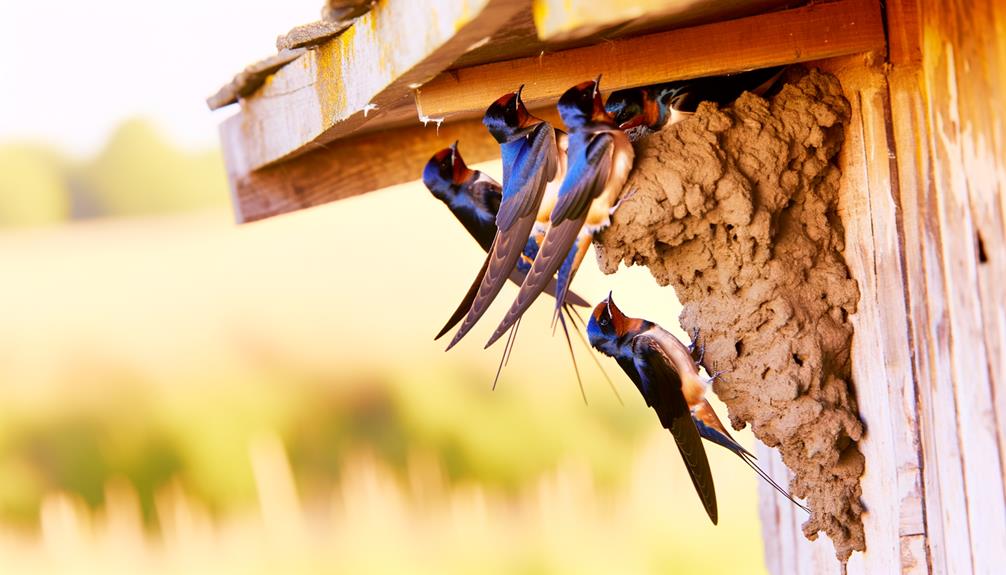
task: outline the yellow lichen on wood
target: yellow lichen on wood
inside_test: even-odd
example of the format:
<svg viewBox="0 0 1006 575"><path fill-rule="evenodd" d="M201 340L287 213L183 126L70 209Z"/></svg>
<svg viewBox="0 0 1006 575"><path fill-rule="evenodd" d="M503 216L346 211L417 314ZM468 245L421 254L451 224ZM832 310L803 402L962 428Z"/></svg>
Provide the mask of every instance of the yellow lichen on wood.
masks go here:
<svg viewBox="0 0 1006 575"><path fill-rule="evenodd" d="M558 41L581 37L591 34L602 28L608 27L637 18L651 11L661 11L676 6L692 4L695 0L644 0L637 2L630 2L623 0L607 0L602 2L577 0L533 0L532 11L535 25L540 39Z"/></svg>
<svg viewBox="0 0 1006 575"><path fill-rule="evenodd" d="M240 165L228 166L231 173L243 173L304 152L360 129L363 125L380 122L389 110L400 109L409 99L413 87L431 79L461 56L472 44L492 34L527 5L516 0L442 0L420 3L409 0L383 0L345 32L304 56L302 65L288 66L278 71L270 84L244 100L241 115L241 136L224 140L237 143L245 149L227 156L242 161Z"/></svg>
<svg viewBox="0 0 1006 575"><path fill-rule="evenodd" d="M652 31L750 15L794 4L787 0L533 0L532 9L533 20L540 39L547 42L563 42L583 39L591 36L608 37L612 34L618 36L639 34L642 30Z"/></svg>

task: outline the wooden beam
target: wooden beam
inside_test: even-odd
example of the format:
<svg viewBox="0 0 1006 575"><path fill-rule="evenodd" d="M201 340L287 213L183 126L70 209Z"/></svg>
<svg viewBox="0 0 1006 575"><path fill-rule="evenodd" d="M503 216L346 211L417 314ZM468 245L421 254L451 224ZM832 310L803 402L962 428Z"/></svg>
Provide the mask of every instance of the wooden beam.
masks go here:
<svg viewBox="0 0 1006 575"><path fill-rule="evenodd" d="M889 44L889 62L893 65L920 64L922 59L921 52L921 25L919 11L918 0L888 0L886 5L887 25Z"/></svg>
<svg viewBox="0 0 1006 575"><path fill-rule="evenodd" d="M459 149L467 163L472 164L499 158L499 148L479 120L467 120L443 125L439 128L434 124L367 133L341 139L285 162L281 162L249 173L229 173L237 219L241 223L259 220L284 213L314 206L419 179L426 162L438 150L460 139ZM557 121L554 112L534 111L552 121Z"/></svg>
<svg viewBox="0 0 1006 575"><path fill-rule="evenodd" d="M473 163L498 158L498 146L478 121L468 120L444 126L438 131L435 125L410 127L389 132L381 131L340 139L289 161L281 162L246 174L230 175L237 221L245 223L365 193L420 178L424 165L435 152L457 140L463 141L459 148L466 162Z"/></svg>
<svg viewBox="0 0 1006 575"><path fill-rule="evenodd" d="M439 0L432 2L416 2L412 0L386 0L355 21L354 25L335 39L306 54L294 63L279 70L258 92L243 100L238 122L226 122L224 129L238 132L224 135L224 141L238 148L228 155L237 164L230 166L231 172L246 173L286 157L310 150L317 144L325 144L357 130L380 117L385 109L398 107L412 98L412 90L445 69L473 45L491 35L517 12L528 7L528 0Z"/></svg>
<svg viewBox="0 0 1006 575"><path fill-rule="evenodd" d="M459 149L466 163L472 164L499 158L499 148L479 120L465 120L439 126L432 124L365 133L338 140L288 161L282 162L248 173L229 173L238 223L245 223L354 196L419 179L424 165L436 151L460 139ZM552 122L559 122L554 109L534 110L535 114ZM225 153L231 146L225 145Z"/></svg>
<svg viewBox="0 0 1006 575"><path fill-rule="evenodd" d="M795 9L604 43L555 53L451 71L441 74L420 89L416 99L422 114L439 117L480 114L488 102L522 84L526 85L523 95L530 106L552 104L570 86L603 73L602 90L609 91L673 80L722 74L756 68L795 63L884 49L886 42L879 0L839 0Z"/></svg>
<svg viewBox="0 0 1006 575"><path fill-rule="evenodd" d="M885 46L877 0L842 0L798 9L552 53L537 57L471 67L442 74L416 91L400 84L418 78L428 66L447 66L443 50L386 84L383 90L377 86L349 89L340 79L364 64L349 60L340 67L324 61L355 42L350 31L278 72L261 91L244 100L242 112L226 121L220 130L239 222L252 221L417 179L431 153L460 137L465 158L471 162L489 159L499 153L478 121L487 103L524 82L530 106L548 111L538 112L555 122L554 100L570 85L605 71L604 90L689 77L716 74L835 55L870 51ZM472 47L471 36L486 33L495 25L483 22L482 15L493 8L511 7L512 2L486 1L482 12L468 20L459 33L469 30L465 42L451 40L445 44L462 52ZM419 115L449 119L439 129L419 125ZM369 101L380 107L368 115L361 110ZM356 24L383 11L384 3ZM358 94L381 93L370 100ZM720 39L715 45L707 41L712 36Z"/></svg>
<svg viewBox="0 0 1006 575"><path fill-rule="evenodd" d="M635 35L645 32L651 32L671 25L675 27L725 20L746 16L793 4L792 0L575 0L533 0L534 20L540 39L547 42L565 42L593 36L614 34L618 36Z"/></svg>

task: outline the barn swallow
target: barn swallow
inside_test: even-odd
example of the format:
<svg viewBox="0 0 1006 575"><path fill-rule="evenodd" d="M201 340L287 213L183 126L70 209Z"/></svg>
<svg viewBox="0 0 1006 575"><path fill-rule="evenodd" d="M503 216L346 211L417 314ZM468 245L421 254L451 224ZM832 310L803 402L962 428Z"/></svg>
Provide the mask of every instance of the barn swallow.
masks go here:
<svg viewBox="0 0 1006 575"><path fill-rule="evenodd" d="M486 252L490 251L497 229L495 223L503 189L493 178L479 171L469 169L457 148L458 141L449 147L438 151L426 164L423 174L424 183L434 196L444 202L455 216ZM545 229L539 220L535 226L509 279L517 285L521 285L539 250ZM479 284L475 283L448 321L434 339L438 339L464 317L470 307ZM564 304L565 313L571 322L583 325L583 321L572 306L589 307L588 302L575 293L568 292ZM566 135L556 129L560 149L559 164L564 174ZM568 331L566 331L566 339L582 394L583 390ZM513 346L515 333L512 332L500 364L500 369L506 361ZM617 391L595 356L590 354L620 402ZM554 204L554 186L550 186L546 191L544 204ZM556 285L554 278L544 291L554 297ZM589 345L574 325L574 330L589 350ZM479 282L486 269L485 263L478 277ZM496 381L501 373L497 370ZM547 225L547 215L544 220Z"/></svg>
<svg viewBox="0 0 1006 575"><path fill-rule="evenodd" d="M626 130L643 125L648 131L658 131L686 118L695 112L701 101L712 101L721 106L729 105L747 91L764 96L775 84L786 67L774 67L728 75L677 81L616 91L607 99L606 108L621 129Z"/></svg>
<svg viewBox="0 0 1006 575"><path fill-rule="evenodd" d="M480 171L469 169L457 148L458 141L439 151L427 162L423 172L423 182L434 196L444 202L469 233L488 254L491 248L497 231L495 222L501 201L502 187L494 179ZM528 239L519 260L508 278L519 286L522 282L539 249L540 237L533 234ZM434 339L439 339L457 323L467 312L475 296L475 289L471 289L448 322ZM566 303L574 306L589 307L588 302L576 294L569 294ZM554 296L556 287L554 280L544 291ZM485 271L483 266L478 278L479 284Z"/></svg>
<svg viewBox="0 0 1006 575"><path fill-rule="evenodd" d="M559 100L558 107L562 119L569 129L567 154L568 170L562 181L554 207L550 211L549 225L540 250L511 307L485 347L490 346L518 320L557 272L556 316L561 317L561 307L570 284L595 234L608 226L613 208L631 169L634 156L633 148L624 132L618 129L610 115L605 110L599 87L600 76L596 81L587 81L567 90Z"/></svg>
<svg viewBox="0 0 1006 575"><path fill-rule="evenodd" d="M637 387L649 407L656 411L664 427L670 430L684 459L693 483L713 523L717 522L715 493L711 474L700 437L724 447L737 455L761 477L794 504L808 512L807 508L798 502L754 462L755 457L732 438L705 397L708 384L699 374L699 368L690 349L668 331L648 320L627 317L617 308L610 293L593 311L587 327L588 338L595 348L614 359Z"/></svg>
<svg viewBox="0 0 1006 575"><path fill-rule="evenodd" d="M468 312L447 349L459 342L483 315L524 253L536 221L547 184L556 178L559 162L556 130L548 123L530 114L521 99L522 85L517 91L502 96L488 107L482 122L500 145L503 165L503 183L501 203L496 218L497 233L485 266L485 271L472 283L476 292Z"/></svg>

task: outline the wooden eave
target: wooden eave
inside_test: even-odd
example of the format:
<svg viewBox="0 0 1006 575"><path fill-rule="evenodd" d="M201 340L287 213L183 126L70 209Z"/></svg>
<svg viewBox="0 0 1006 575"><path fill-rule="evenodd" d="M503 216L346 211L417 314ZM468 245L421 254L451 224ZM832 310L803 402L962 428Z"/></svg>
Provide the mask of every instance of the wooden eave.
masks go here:
<svg viewBox="0 0 1006 575"><path fill-rule="evenodd" d="M554 102L570 86L603 73L603 92L655 83L884 50L886 45L880 0L835 0L792 7L789 0L648 0L630 3L619 0L568 1L560 0L384 0L338 37L308 50L270 75L258 90L239 98L241 111L222 122L221 135L237 218L241 222L253 221L418 179L423 165L434 151L460 138L465 160L472 163L498 158L498 148L481 125L480 116L490 101L524 83L523 99L542 116L555 121Z"/></svg>

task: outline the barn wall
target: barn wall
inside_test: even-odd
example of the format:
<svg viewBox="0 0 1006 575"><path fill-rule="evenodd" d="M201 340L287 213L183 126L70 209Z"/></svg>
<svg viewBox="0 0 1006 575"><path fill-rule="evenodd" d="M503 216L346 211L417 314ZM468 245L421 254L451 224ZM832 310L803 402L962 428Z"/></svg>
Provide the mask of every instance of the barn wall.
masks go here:
<svg viewBox="0 0 1006 575"><path fill-rule="evenodd" d="M931 564L933 573L986 572L1006 564L1003 536L1006 531L1003 454L1006 405L1002 383L1006 271L1004 267L1003 192L1006 170L1002 109L1005 94L1002 65L1006 63L1006 7L992 0L962 3L929 0L918 2L914 16L898 17L913 34L892 35L892 93L895 142L902 182L898 190L904 213L904 243L921 420ZM911 14L912 3L905 2L901 12Z"/></svg>
<svg viewBox="0 0 1006 575"><path fill-rule="evenodd" d="M860 445L868 464L862 482L868 552L852 556L848 573L951 573L992 572L1006 564L1006 459L1003 449L1006 444L1006 260L1006 122L1002 111L1006 96L1006 4L992 0L957 2L946 0L889 0L886 5L890 54L822 63L840 78L853 109L842 161L844 175L842 213L847 239L846 258L862 293L860 308L854 318L854 380L867 433ZM772 573L839 573L839 565L815 543L793 536L802 518L774 504L772 494L764 494L761 506L768 564Z"/></svg>

